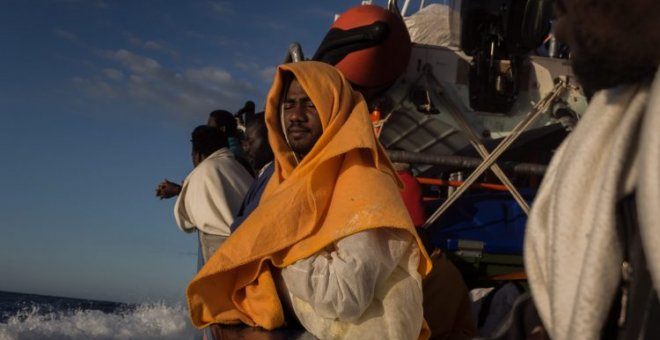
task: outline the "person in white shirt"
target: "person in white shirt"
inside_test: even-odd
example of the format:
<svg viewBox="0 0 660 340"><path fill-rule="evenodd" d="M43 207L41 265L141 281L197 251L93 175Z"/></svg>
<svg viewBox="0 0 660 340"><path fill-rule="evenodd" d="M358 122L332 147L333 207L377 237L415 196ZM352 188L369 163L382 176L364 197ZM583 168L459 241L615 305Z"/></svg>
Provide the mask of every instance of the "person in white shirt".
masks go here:
<svg viewBox="0 0 660 340"><path fill-rule="evenodd" d="M226 139L219 130L202 124L192 131L192 157L194 168L184 181L182 188L174 207L174 214L176 222L180 229L186 232L198 231L202 257L205 262L230 234L229 226L232 222L253 179L243 166L236 160L232 152L228 149Z"/></svg>

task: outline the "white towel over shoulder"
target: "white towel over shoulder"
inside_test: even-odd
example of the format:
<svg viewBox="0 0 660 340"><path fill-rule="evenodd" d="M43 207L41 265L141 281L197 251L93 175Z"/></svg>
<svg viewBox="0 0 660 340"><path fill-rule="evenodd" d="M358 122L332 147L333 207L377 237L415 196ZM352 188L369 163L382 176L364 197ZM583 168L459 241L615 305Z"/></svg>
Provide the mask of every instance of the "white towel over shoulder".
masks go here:
<svg viewBox="0 0 660 340"><path fill-rule="evenodd" d="M525 264L534 301L552 339L597 339L609 311L611 302L618 286L622 256L620 242L617 236L615 211L617 203L623 196L636 190L640 227L656 289L660 292L660 196L660 77L656 76L655 82L651 88L642 85L628 86L602 91L595 96L576 129L564 142L553 158L532 208L528 223L524 249Z"/></svg>

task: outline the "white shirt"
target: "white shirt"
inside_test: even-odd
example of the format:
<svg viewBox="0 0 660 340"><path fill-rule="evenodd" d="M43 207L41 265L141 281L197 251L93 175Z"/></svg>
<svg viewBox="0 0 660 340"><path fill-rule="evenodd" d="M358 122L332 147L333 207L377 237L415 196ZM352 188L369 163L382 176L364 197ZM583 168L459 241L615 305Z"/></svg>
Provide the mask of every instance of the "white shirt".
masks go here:
<svg viewBox="0 0 660 340"><path fill-rule="evenodd" d="M417 270L421 255L414 239L407 231L390 228L378 228L357 233L340 240L334 244L334 249L322 251L282 269L282 277L288 294L285 298L289 298L295 314L306 329L319 338L376 339L416 339L420 331L423 318L421 277Z"/></svg>
<svg viewBox="0 0 660 340"><path fill-rule="evenodd" d="M243 199L253 179L247 171L234 157L231 151L227 148L221 148L202 161L186 178L174 207L174 214L178 227L186 232L191 232L197 229L211 235L229 236L230 232L229 226L233 221L241 205Z"/></svg>

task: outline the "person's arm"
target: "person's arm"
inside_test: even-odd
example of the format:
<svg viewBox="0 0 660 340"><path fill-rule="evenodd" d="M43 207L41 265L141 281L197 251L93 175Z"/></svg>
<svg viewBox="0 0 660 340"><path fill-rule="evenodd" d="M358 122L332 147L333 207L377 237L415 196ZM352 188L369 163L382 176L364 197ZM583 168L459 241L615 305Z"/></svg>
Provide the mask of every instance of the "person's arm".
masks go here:
<svg viewBox="0 0 660 340"><path fill-rule="evenodd" d="M156 196L162 199L167 199L179 195L181 189L181 185L171 182L166 179L159 183L156 189Z"/></svg>
<svg viewBox="0 0 660 340"><path fill-rule="evenodd" d="M316 312L323 317L350 321L359 318L372 302L377 284L389 277L404 255L408 254L413 238L408 232L391 228L379 228L372 230L364 231L347 237L337 242L334 250L330 251L324 250L308 258L298 261L282 270L282 276L289 293L311 304Z"/></svg>

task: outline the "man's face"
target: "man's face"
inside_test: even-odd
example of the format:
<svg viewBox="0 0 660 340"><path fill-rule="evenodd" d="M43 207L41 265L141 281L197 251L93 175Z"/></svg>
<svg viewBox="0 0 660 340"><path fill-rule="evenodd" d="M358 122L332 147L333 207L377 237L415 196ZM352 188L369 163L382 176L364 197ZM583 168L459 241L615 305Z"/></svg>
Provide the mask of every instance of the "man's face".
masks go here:
<svg viewBox="0 0 660 340"><path fill-rule="evenodd" d="M657 42L656 24L658 9L657 0L555 0L555 14L557 19L554 25L554 30L557 38L571 47L574 72L587 91L594 91L623 84L634 83L652 76L657 65Z"/></svg>
<svg viewBox="0 0 660 340"><path fill-rule="evenodd" d="M242 146L254 168L258 170L269 161L272 159L272 152L268 143L266 135L262 135L262 128L256 124L248 124L246 128L245 137Z"/></svg>
<svg viewBox="0 0 660 340"><path fill-rule="evenodd" d="M293 79L289 87L282 104L284 128L290 146L297 156L302 158L310 151L323 132L322 125L316 108L297 80Z"/></svg>

